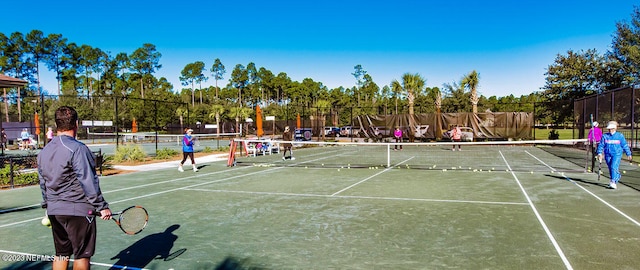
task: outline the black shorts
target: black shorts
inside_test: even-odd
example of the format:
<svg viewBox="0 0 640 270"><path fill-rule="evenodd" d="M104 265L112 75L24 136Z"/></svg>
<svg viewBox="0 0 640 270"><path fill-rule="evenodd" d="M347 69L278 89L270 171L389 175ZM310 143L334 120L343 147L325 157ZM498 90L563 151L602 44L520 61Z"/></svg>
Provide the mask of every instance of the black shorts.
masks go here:
<svg viewBox="0 0 640 270"><path fill-rule="evenodd" d="M96 217L92 216L80 216L48 215L51 222L56 256L69 256L73 254L75 259L82 258L89 258L93 256L95 251L96 237L97 228L96 227Z"/></svg>

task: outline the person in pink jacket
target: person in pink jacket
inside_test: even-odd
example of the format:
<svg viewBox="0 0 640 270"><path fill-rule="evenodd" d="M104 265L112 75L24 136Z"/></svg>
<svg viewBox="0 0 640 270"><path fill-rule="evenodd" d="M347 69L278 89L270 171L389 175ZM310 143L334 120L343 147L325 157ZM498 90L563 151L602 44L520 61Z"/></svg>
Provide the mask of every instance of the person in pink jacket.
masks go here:
<svg viewBox="0 0 640 270"><path fill-rule="evenodd" d="M588 134L588 142L587 142L591 149L592 155L592 160L591 171L596 171L592 168L594 168L597 154L597 151L598 145L601 139L603 134L601 129L599 127L599 123L595 121L594 121L590 130Z"/></svg>
<svg viewBox="0 0 640 270"><path fill-rule="evenodd" d="M398 125L394 131L394 136L396 143L402 143L403 132L402 131ZM400 144L396 144L394 147L394 151L398 150L398 146L401 151L402 149L402 145Z"/></svg>
<svg viewBox="0 0 640 270"><path fill-rule="evenodd" d="M454 142L460 142L461 140L462 132L458 125L455 125L451 132L451 137ZM461 151L461 146L462 145L458 144L458 151ZM452 151L455 151L455 145L456 144L452 145Z"/></svg>

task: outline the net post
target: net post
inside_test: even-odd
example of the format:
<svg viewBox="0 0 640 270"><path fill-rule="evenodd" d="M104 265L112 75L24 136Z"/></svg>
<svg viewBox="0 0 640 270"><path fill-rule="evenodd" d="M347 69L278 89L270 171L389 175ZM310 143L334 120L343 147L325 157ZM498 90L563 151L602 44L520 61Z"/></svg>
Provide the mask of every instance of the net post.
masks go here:
<svg viewBox="0 0 640 270"><path fill-rule="evenodd" d="M385 167L389 168L391 167L390 162L390 155L391 149L390 151L391 144L389 143L387 143L387 166Z"/></svg>

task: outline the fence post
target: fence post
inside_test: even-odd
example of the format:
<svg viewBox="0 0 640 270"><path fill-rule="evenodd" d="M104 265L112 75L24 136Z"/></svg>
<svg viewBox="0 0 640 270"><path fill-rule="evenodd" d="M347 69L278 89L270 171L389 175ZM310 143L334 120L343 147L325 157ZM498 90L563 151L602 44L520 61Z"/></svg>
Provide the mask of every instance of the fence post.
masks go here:
<svg viewBox="0 0 640 270"><path fill-rule="evenodd" d="M9 158L9 163L10 165L9 170L10 184L10 188L13 189L14 187L14 176L13 163L13 159L11 158Z"/></svg>

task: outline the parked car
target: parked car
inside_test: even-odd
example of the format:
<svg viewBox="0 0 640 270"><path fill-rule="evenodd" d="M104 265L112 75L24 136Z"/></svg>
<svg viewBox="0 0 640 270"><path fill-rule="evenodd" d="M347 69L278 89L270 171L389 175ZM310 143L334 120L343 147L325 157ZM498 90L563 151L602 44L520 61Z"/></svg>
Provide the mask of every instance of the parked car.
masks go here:
<svg viewBox="0 0 640 270"><path fill-rule="evenodd" d="M474 132L472 128L468 127L460 127L461 133L462 131L461 137L461 141L468 141L470 142L474 140ZM445 139L452 140L451 131L452 130L448 130L448 131L443 132L443 138Z"/></svg>
<svg viewBox="0 0 640 270"><path fill-rule="evenodd" d="M356 132L357 131L352 131L352 127L350 126L345 126L341 128L340 129L340 136L346 136L357 135Z"/></svg>
<svg viewBox="0 0 640 270"><path fill-rule="evenodd" d="M339 135L340 131L340 128L333 126L326 126L328 127L324 127L324 135L327 136L334 136Z"/></svg>

